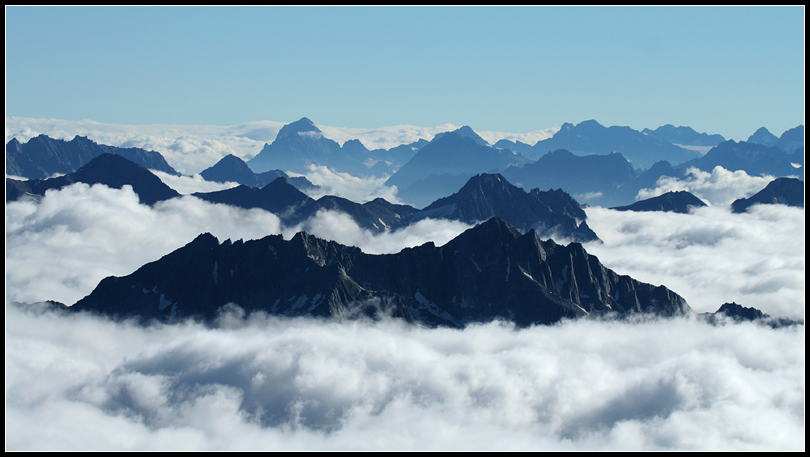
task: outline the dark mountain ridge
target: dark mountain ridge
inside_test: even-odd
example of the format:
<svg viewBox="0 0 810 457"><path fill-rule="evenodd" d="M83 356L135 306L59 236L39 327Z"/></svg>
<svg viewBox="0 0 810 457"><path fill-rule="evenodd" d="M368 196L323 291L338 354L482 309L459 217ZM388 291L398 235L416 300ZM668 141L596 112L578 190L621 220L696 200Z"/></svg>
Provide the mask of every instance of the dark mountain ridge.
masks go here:
<svg viewBox="0 0 810 457"><path fill-rule="evenodd" d="M104 153L94 158L74 172L57 178L22 181L6 178L6 202L14 201L26 195L38 200L50 189L59 189L78 182L89 184L102 184L112 188L121 188L125 185L130 185L138 196L141 203L149 205L181 195L165 184L156 176L147 169L119 155Z"/></svg>
<svg viewBox="0 0 810 457"><path fill-rule="evenodd" d="M671 191L658 196L638 201L630 205L610 208L619 211L631 211L646 212L650 211L673 212L688 214L691 208L703 207L707 206L704 202L694 195L687 191Z"/></svg>
<svg viewBox="0 0 810 457"><path fill-rule="evenodd" d="M509 183L502 175L482 173L471 178L459 191L450 196L439 199L415 214L407 223L413 223L426 218L458 220L470 224L474 224L495 217L502 218L523 232L534 228L540 236L546 238L555 233L568 237L578 242L598 241L598 236L585 223L587 216L576 200L561 190L544 192L537 189L528 192Z"/></svg>
<svg viewBox="0 0 810 457"><path fill-rule="evenodd" d="M381 198L362 204L356 203L344 198L333 196L324 196L317 200L311 198L293 186L287 178L280 177L260 189L241 185L237 187L220 191L204 193L194 193L195 197L214 203L222 203L247 209L258 208L268 211L278 216L285 225L293 226L305 221L321 210L332 210L348 214L362 228L378 233L411 218L417 209L407 205L392 204Z"/></svg>
<svg viewBox="0 0 810 457"><path fill-rule="evenodd" d="M560 319L612 313L624 316L645 313L662 316L686 315L692 312L684 299L665 287L648 285L609 270L577 243L564 246L540 239L534 231L523 234L501 219L494 218L466 231L440 248L430 243L387 255L366 255L360 249L322 240L299 231L289 242L276 234L254 241L220 242L210 234L199 235L194 241L125 277L105 277L91 294L77 302L70 310L97 312L120 318L137 317L145 321L155 318L170 321L194 316L213 321L222 305L236 304L248 312L258 310L286 316L344 316L359 312L370 315L387 308L391 314L423 325L461 327L473 322L486 322L499 317L522 326L557 323Z"/></svg>
<svg viewBox="0 0 810 457"><path fill-rule="evenodd" d="M33 138L25 143L20 143L15 137L6 145L6 174L34 179L44 179L55 174L67 174L75 171L87 164L94 158L105 153L118 155L146 168L162 171L174 175L180 175L165 160L160 153L137 148L126 148L97 144L86 137L76 136L70 141L54 139L43 134Z"/></svg>

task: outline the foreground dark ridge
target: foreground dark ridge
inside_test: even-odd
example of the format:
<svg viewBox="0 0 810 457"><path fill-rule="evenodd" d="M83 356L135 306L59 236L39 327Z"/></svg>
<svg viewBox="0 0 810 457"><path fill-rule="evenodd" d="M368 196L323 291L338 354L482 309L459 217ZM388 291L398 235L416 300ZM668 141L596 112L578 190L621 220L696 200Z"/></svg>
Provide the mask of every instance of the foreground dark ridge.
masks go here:
<svg viewBox="0 0 810 457"><path fill-rule="evenodd" d="M390 255L369 255L356 248L316 238L301 231L288 241L276 234L257 240L220 243L212 234L202 234L189 244L141 268L129 276L104 278L93 292L71 307L72 311L89 310L120 318L132 317L170 321L191 316L212 320L221 306L234 302L248 312L256 310L287 316L349 316L360 313L373 316L383 312L428 326L444 325L454 327L501 318L522 326L554 323L562 319L612 312L622 315L644 313L665 316L683 315L692 312L683 298L663 286L645 284L607 269L577 242L564 246L541 240L533 230L523 235L502 219L492 218L438 248L431 242Z"/></svg>

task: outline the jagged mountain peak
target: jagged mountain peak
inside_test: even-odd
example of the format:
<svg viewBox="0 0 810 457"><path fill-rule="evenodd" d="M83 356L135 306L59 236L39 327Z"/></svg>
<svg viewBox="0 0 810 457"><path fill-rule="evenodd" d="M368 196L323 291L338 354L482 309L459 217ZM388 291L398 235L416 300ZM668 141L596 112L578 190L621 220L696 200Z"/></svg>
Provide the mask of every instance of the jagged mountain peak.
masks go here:
<svg viewBox="0 0 810 457"><path fill-rule="evenodd" d="M322 133L309 118L304 117L299 120L286 125L281 128L275 140L296 136L317 138L322 137Z"/></svg>

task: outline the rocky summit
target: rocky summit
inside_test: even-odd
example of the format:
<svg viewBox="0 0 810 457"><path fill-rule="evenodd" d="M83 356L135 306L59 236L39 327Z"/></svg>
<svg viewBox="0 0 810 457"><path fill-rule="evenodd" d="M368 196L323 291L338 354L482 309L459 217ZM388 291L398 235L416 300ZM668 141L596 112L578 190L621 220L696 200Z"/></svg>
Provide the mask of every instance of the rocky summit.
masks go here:
<svg viewBox="0 0 810 457"><path fill-rule="evenodd" d="M185 246L137 270L129 276L104 278L92 293L69 308L74 311L92 311L119 318L138 317L143 323L156 319L170 322L190 316L212 321L222 307L233 303L248 312L261 311L277 315L338 317L364 315L373 316L390 315L426 326L462 327L470 323L503 319L521 326L558 323L561 319L615 313L620 316L644 313L663 316L683 315L692 312L683 298L665 287L645 284L606 268L577 242L564 246L541 240L533 229L524 235L502 219L493 218L466 231L440 248L431 242L390 255L374 255L300 232L288 241L276 234L255 241L219 242L212 234L202 234Z"/></svg>

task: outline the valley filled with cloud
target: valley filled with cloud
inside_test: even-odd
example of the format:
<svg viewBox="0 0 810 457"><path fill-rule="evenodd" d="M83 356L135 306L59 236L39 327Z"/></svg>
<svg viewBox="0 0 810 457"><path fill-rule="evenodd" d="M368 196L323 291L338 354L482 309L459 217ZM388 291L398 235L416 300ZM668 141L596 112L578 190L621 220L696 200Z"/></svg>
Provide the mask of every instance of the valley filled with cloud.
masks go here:
<svg viewBox="0 0 810 457"><path fill-rule="evenodd" d="M499 322L469 326L463 330L419 328L397 320L361 321L280 318L258 314L241 321L238 310L223 313L214 327L192 322L148 327L86 315L65 315L35 307L25 311L7 303L52 300L72 304L108 275L125 275L185 244L206 230L220 239L254 239L281 232L287 240L299 229L374 253L390 253L431 240L440 246L470 227L460 222L425 220L400 231L376 235L361 229L344 214L324 210L298 226L285 228L273 214L208 203L189 195L145 207L127 185L122 189L76 184L47 194L40 204L21 201L6 204L7 370L7 450L129 449L136 450L356 449L585 450L799 450L804 448L804 326L776 329L750 324L711 326L693 318L631 322L582 320L521 329ZM729 300L781 317L804 318L804 210L779 206L756 207L748 213L731 214L727 207L712 206L688 214L619 212L597 207L587 208L588 222L605 243L586 243L586 249L614 271L676 291L698 312L713 311Z"/></svg>

